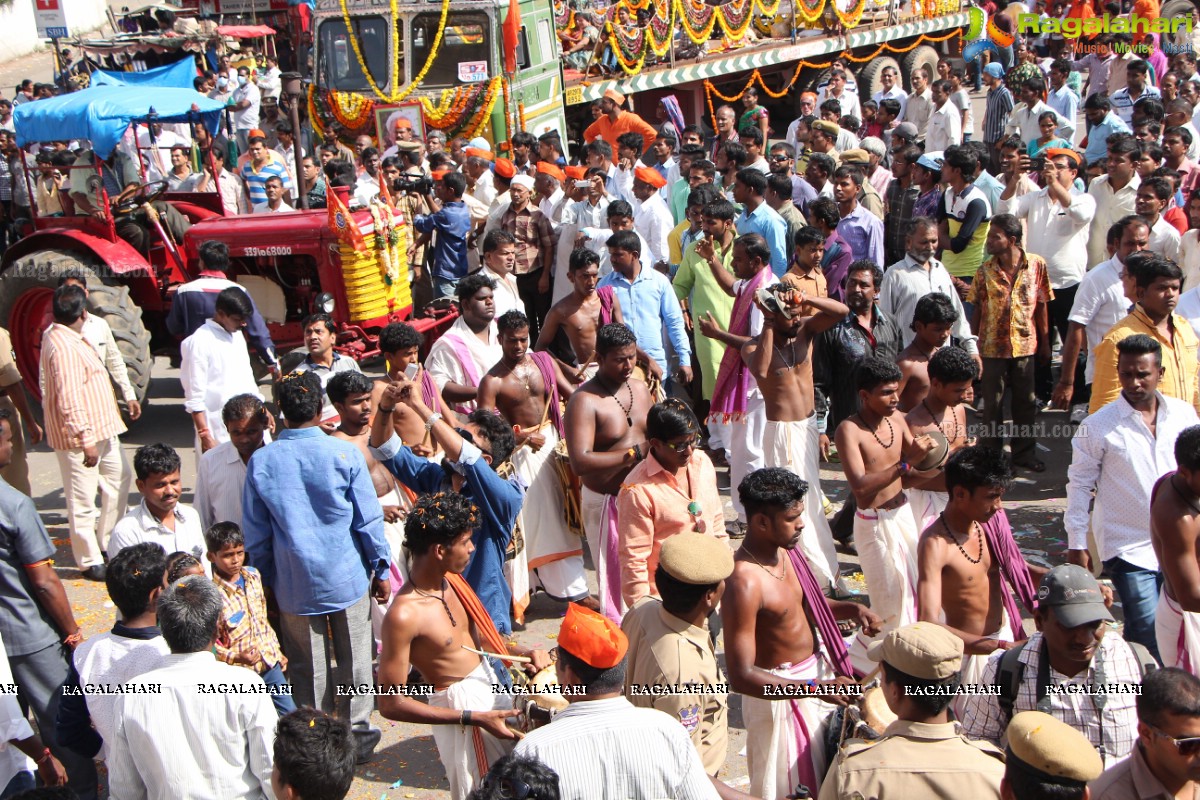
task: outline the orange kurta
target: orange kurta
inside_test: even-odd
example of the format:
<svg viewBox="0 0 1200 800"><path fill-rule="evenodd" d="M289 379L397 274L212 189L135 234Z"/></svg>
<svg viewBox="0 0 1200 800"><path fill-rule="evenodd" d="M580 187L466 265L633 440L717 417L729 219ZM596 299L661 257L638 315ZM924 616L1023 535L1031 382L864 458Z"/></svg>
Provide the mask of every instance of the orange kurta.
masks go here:
<svg viewBox="0 0 1200 800"><path fill-rule="evenodd" d="M635 113L627 111L619 111L616 121L612 122L607 115L603 115L589 126L584 132L585 142L591 142L598 138L603 138L611 145L615 155L618 145L617 138L625 133L632 132L640 134L643 138L643 153L649 150L657 137L657 131L648 123Z"/></svg>

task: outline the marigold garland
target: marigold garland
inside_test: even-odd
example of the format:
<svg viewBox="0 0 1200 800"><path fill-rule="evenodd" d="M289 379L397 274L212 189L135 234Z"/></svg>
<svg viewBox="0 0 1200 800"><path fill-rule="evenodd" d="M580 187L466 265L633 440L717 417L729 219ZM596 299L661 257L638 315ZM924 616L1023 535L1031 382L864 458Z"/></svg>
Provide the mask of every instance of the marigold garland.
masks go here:
<svg viewBox="0 0 1200 800"><path fill-rule="evenodd" d="M858 0L857 5L845 14L839 9L835 0L833 7L834 12L840 22L846 29L850 29L858 25L866 9L866 0Z"/></svg>
<svg viewBox="0 0 1200 800"><path fill-rule="evenodd" d="M331 89L327 94L329 109L336 121L345 128L351 130L357 130L363 127L371 120L375 103L363 95L351 92L338 92Z"/></svg>
<svg viewBox="0 0 1200 800"><path fill-rule="evenodd" d="M443 90L437 104L427 98L420 98L425 119L430 127L445 131L449 138L460 135L475 136L483 126L483 120L491 111L501 84L507 89L507 83L502 76L496 76L486 83L476 84Z"/></svg>
<svg viewBox="0 0 1200 800"><path fill-rule="evenodd" d="M387 95L379 88L365 62L357 36L351 34L351 19L347 0L339 0L341 11L351 45L359 67L373 93L384 102L397 103L405 99L420 86L436 59L443 41L451 0L443 0L436 34L429 53L420 71L403 89L397 90L399 79L399 67L401 55L399 45L399 15L398 0L391 0L390 5L392 36L393 40L391 62L389 66L389 86L392 94Z"/></svg>
<svg viewBox="0 0 1200 800"><path fill-rule="evenodd" d="M324 139L324 126L322 123L320 114L318 112L315 100L316 90L316 85L310 83L307 90L307 105L308 117L313 127L318 139Z"/></svg>

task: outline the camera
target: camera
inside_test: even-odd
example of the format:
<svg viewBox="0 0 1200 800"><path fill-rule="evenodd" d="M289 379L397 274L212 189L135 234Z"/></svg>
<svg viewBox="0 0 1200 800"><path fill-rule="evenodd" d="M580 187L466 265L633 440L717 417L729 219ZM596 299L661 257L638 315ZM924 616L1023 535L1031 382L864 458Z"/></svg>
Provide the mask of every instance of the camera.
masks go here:
<svg viewBox="0 0 1200 800"><path fill-rule="evenodd" d="M401 192L422 195L427 195L431 193L433 188L433 183L432 179L426 176L414 177L401 174L396 180L396 185Z"/></svg>

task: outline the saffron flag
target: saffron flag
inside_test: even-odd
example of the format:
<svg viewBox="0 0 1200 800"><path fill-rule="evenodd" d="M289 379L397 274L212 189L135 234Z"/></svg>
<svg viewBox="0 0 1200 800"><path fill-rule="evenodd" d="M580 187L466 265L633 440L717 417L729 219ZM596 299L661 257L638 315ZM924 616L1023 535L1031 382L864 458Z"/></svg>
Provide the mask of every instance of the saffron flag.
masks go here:
<svg viewBox="0 0 1200 800"><path fill-rule="evenodd" d="M519 41L519 32L521 28L521 18L518 0L510 0L508 13L502 27L504 51L505 71L510 74L514 74L517 70L516 53Z"/></svg>
<svg viewBox="0 0 1200 800"><path fill-rule="evenodd" d="M354 220L350 212L336 192L331 190L327 192L328 202L328 221L329 229L343 242L350 245L357 251L366 252L367 248L361 231Z"/></svg>
<svg viewBox="0 0 1200 800"><path fill-rule="evenodd" d="M389 208L395 210L395 205L389 191L387 184L387 180L385 177L379 180L380 191L379 196Z"/></svg>

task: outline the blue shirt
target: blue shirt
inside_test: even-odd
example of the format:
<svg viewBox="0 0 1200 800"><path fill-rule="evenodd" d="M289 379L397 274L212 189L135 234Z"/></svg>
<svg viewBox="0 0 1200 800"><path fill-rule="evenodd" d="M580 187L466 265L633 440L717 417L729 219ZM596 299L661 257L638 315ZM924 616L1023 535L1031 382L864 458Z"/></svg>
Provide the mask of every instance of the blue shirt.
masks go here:
<svg viewBox="0 0 1200 800"><path fill-rule="evenodd" d="M882 221L859 203L853 212L839 220L836 231L849 246L855 259L869 259L877 265L885 264L884 251L884 233Z"/></svg>
<svg viewBox="0 0 1200 800"><path fill-rule="evenodd" d="M272 177L278 177L281 181L285 193L293 193L293 186L286 167L282 162L271 160L255 173L251 161L247 161L240 170L240 174L246 186L251 206L268 202L265 187L267 180Z"/></svg>
<svg viewBox="0 0 1200 800"><path fill-rule="evenodd" d="M390 563L390 548L384 534L382 510L364 457L355 444L330 436L316 427L280 430L275 441L254 452L249 462L242 496L245 549L249 561L259 570L265 586L271 587L282 612L300 616L336 613L362 600L369 588L369 577L387 577Z"/></svg>
<svg viewBox="0 0 1200 800"><path fill-rule="evenodd" d="M1089 125L1087 134L1088 142L1084 155L1086 164L1091 165L1105 160L1107 156L1107 150L1106 139L1113 133L1132 133L1131 129L1114 113L1110 111L1101 122L1095 125Z"/></svg>
<svg viewBox="0 0 1200 800"><path fill-rule="evenodd" d="M417 215L413 221L413 226L419 233L437 233L433 249L433 276L446 280L456 280L466 275L468 270L467 249L467 239L471 226L470 216L464 201L455 201L446 204L438 211L430 215Z"/></svg>
<svg viewBox="0 0 1200 800"><path fill-rule="evenodd" d="M666 372L669 368L663 340L664 325L675 353L683 364L691 365L691 351L680 305L668 278L655 270L639 265L639 273L632 283L615 269L599 282L598 287L611 287L620 305L624 322L635 334L638 346Z"/></svg>
<svg viewBox="0 0 1200 800"><path fill-rule="evenodd" d="M504 574L505 557L524 498L523 490L514 481L502 479L482 457L480 449L464 440L458 462L445 462L466 479L461 493L478 507L480 521L472 536L475 549L463 575L477 595L501 634L508 635L512 632L511 612L512 598L511 589ZM444 467L417 456L394 435L379 448L371 448L372 454L409 489L419 494L452 491L451 482Z"/></svg>
<svg viewBox="0 0 1200 800"><path fill-rule="evenodd" d="M1080 103L1079 95L1065 83L1060 90L1049 90L1046 101L1047 105L1062 117L1074 123L1076 119ZM1072 135L1062 137L1074 142L1075 138L1072 130Z"/></svg>
<svg viewBox="0 0 1200 800"><path fill-rule="evenodd" d="M1005 185L985 170L982 170L976 178L974 184L985 196L988 199L989 205L993 210L997 207L1000 197L1004 190Z"/></svg>
<svg viewBox="0 0 1200 800"><path fill-rule="evenodd" d="M786 223L781 216L764 201L751 213L744 212L736 221L736 228L739 235L755 233L763 236L771 250L770 266L776 277L781 276L788 270L786 238Z"/></svg>

